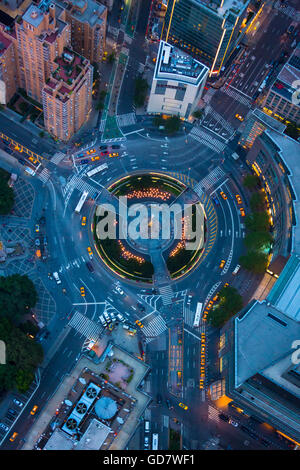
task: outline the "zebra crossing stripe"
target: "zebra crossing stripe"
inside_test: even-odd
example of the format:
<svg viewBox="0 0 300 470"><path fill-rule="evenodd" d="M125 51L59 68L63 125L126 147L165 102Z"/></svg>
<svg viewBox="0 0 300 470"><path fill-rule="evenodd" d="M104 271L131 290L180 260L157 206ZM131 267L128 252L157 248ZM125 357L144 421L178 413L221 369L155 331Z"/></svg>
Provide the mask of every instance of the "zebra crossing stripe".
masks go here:
<svg viewBox="0 0 300 470"><path fill-rule="evenodd" d="M172 303L172 299L174 296L173 290L172 289L170 285L169 285L159 288L159 291L162 296L163 305L169 305Z"/></svg>
<svg viewBox="0 0 300 470"><path fill-rule="evenodd" d="M160 335L165 331L167 330L167 327L165 322L161 315L157 315L154 319L150 321L147 325L143 327L142 331L146 337L156 337Z"/></svg>
<svg viewBox="0 0 300 470"><path fill-rule="evenodd" d="M118 126L120 127L124 127L136 124L136 117L135 113L126 113L128 114L119 115L116 117Z"/></svg>
<svg viewBox="0 0 300 470"><path fill-rule="evenodd" d="M76 330L80 333L85 336L91 340L97 340L102 330L103 332L103 328L101 325L97 324L82 314L76 311L75 313L69 322L68 325Z"/></svg>
<svg viewBox="0 0 300 470"><path fill-rule="evenodd" d="M46 182L48 181L50 177L50 173L48 169L46 168L44 168L41 173L40 172L37 176L42 182Z"/></svg>
<svg viewBox="0 0 300 470"><path fill-rule="evenodd" d="M51 162L55 164L59 164L61 161L61 160L65 158L65 154L61 152L58 152L54 154L54 155L50 160Z"/></svg>

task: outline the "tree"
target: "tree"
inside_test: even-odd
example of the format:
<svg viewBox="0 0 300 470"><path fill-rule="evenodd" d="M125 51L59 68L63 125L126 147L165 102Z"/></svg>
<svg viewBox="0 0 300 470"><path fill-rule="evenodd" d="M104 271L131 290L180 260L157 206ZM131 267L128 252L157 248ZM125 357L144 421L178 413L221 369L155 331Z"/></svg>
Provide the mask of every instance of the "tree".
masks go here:
<svg viewBox="0 0 300 470"><path fill-rule="evenodd" d="M227 286L227 287L221 289L219 293L219 301L216 307L210 310L207 317L207 321L214 327L222 327L230 318L241 310L243 306L242 298L238 292L234 287Z"/></svg>
<svg viewBox="0 0 300 470"><path fill-rule="evenodd" d="M14 192L12 188L8 186L9 173L5 172L7 171L2 170L0 173L0 215L4 215L9 214L12 209L14 205L15 198L14 197Z"/></svg>
<svg viewBox="0 0 300 470"><path fill-rule="evenodd" d="M243 183L243 184L246 188L251 189L255 189L259 186L260 182L260 180L258 176L256 175L248 175L244 178Z"/></svg>
<svg viewBox="0 0 300 470"><path fill-rule="evenodd" d="M195 110L192 114L193 117L197 119L200 119L202 117L203 113L203 111L199 109L197 110Z"/></svg>
<svg viewBox="0 0 300 470"><path fill-rule="evenodd" d="M249 251L254 251L269 250L271 247L273 240L273 238L269 232L249 232L246 236L245 240L245 244Z"/></svg>
<svg viewBox="0 0 300 470"><path fill-rule="evenodd" d="M285 134L286 134L292 138L297 140L300 135L300 130L295 122L291 122L289 123L288 123L286 128L285 130Z"/></svg>
<svg viewBox="0 0 300 470"><path fill-rule="evenodd" d="M265 209L265 198L263 193L261 192L254 192L256 193L252 194L250 201L250 205L251 209L253 212L257 211L261 211Z"/></svg>
<svg viewBox="0 0 300 470"><path fill-rule="evenodd" d="M45 135L45 132L44 131L40 131L39 134L39 135L42 139Z"/></svg>
<svg viewBox="0 0 300 470"><path fill-rule="evenodd" d="M245 224L247 228L248 229L254 232L261 232L268 231L270 226L269 217L267 213L265 212L252 212L254 213L248 215L245 219Z"/></svg>
<svg viewBox="0 0 300 470"><path fill-rule="evenodd" d="M115 60L115 54L113 51L110 55L109 53L108 59L108 63L112 64Z"/></svg>
<svg viewBox="0 0 300 470"><path fill-rule="evenodd" d="M157 127L158 127L165 124L165 120L159 115L156 115L153 119L153 125Z"/></svg>
<svg viewBox="0 0 300 470"><path fill-rule="evenodd" d="M267 254L261 252L255 251L250 251L245 255L240 257L240 262L241 266L247 270L257 274L262 273L264 273L266 269L268 261L268 257Z"/></svg>
<svg viewBox="0 0 300 470"><path fill-rule="evenodd" d="M33 282L25 275L16 274L6 277L0 276L0 318L4 316L17 323L27 311L35 306L37 299L37 293Z"/></svg>
<svg viewBox="0 0 300 470"><path fill-rule="evenodd" d="M148 88L148 84L147 80L142 78L143 77L138 77L135 81L134 103L137 107L140 107L144 105L147 95Z"/></svg>
<svg viewBox="0 0 300 470"><path fill-rule="evenodd" d="M8 318L0 317L0 339L6 342L6 364L0 367L0 391L13 390L11 389L17 388L20 393L25 392L29 387L34 377L34 372L38 364L42 362L43 358L43 350L40 344L27 337L25 333L21 331L18 327L14 326Z"/></svg>
<svg viewBox="0 0 300 470"><path fill-rule="evenodd" d="M171 117L166 119L165 127L166 131L170 134L174 134L175 133L180 129L181 121L179 116L171 116Z"/></svg>

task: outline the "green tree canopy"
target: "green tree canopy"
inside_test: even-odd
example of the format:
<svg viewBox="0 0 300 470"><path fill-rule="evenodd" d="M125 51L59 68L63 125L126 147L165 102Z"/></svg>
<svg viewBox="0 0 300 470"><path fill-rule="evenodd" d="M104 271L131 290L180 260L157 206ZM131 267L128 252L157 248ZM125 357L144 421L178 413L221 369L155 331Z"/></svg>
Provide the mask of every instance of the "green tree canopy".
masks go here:
<svg viewBox="0 0 300 470"><path fill-rule="evenodd" d="M289 123L288 123L286 128L285 130L285 134L286 134L292 138L297 140L300 135L300 131L296 123L295 122L291 122Z"/></svg>
<svg viewBox="0 0 300 470"><path fill-rule="evenodd" d="M268 231L270 226L268 213L264 212L254 212L245 217L245 224L247 228L248 229L254 232L258 231L259 232Z"/></svg>
<svg viewBox="0 0 300 470"><path fill-rule="evenodd" d="M2 315L9 318L14 322L18 322L24 314L28 312L29 309L35 306L37 299L37 293L33 282L25 275L15 274L7 277L0 276L0 319Z"/></svg>
<svg viewBox="0 0 300 470"><path fill-rule="evenodd" d="M211 309L208 314L207 320L212 326L217 327L222 327L230 318L241 310L243 306L242 298L238 292L234 287L227 286L221 289L219 293L219 299L218 303L215 308Z"/></svg>
<svg viewBox="0 0 300 470"><path fill-rule="evenodd" d="M201 118L203 114L203 111L199 109L198 109L196 110L192 113L192 116L197 119Z"/></svg>
<svg viewBox="0 0 300 470"><path fill-rule="evenodd" d="M148 88L148 84L147 80L142 78L143 77L138 77L135 81L134 103L137 107L140 107L144 105L147 95Z"/></svg>
<svg viewBox="0 0 300 470"><path fill-rule="evenodd" d="M180 129L181 123L180 117L175 115L168 118L166 119L165 123L165 127L166 131L170 134L174 134L175 133Z"/></svg>
<svg viewBox="0 0 300 470"><path fill-rule="evenodd" d="M256 175L248 175L244 178L243 183L243 184L246 188L251 189L256 189L259 185L260 181L258 176Z"/></svg>
<svg viewBox="0 0 300 470"><path fill-rule="evenodd" d="M253 212L265 210L265 198L263 192L254 192L256 193L252 194L250 201L250 205L251 209Z"/></svg>
<svg viewBox="0 0 300 470"><path fill-rule="evenodd" d="M268 255L262 252L254 251L248 251L246 255L240 257L240 262L241 266L251 272L259 274L260 273L264 273L266 269L268 260Z"/></svg>
<svg viewBox="0 0 300 470"><path fill-rule="evenodd" d="M14 193L13 189L8 186L8 181L10 177L10 174L4 170L0 169L0 215L4 215L9 214L13 207L15 198L14 197Z"/></svg>
<svg viewBox="0 0 300 470"><path fill-rule="evenodd" d="M246 235L245 242L246 247L251 251L269 250L273 241L273 239L272 235L268 232L262 231L264 232L250 232Z"/></svg>
<svg viewBox="0 0 300 470"><path fill-rule="evenodd" d="M14 326L8 318L0 317L0 339L4 341L6 345L6 364L0 366L0 391L13 390L11 389L17 388L20 393L25 392L29 387L34 377L34 372L39 363L43 360L43 351L42 346L26 336L18 327Z"/></svg>

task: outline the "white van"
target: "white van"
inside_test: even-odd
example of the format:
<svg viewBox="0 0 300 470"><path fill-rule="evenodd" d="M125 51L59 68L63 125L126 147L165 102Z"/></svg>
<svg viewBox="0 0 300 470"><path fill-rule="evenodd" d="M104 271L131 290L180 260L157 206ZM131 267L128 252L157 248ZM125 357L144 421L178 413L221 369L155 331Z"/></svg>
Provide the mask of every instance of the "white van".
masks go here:
<svg viewBox="0 0 300 470"><path fill-rule="evenodd" d="M101 314L99 317L99 318L103 326L106 326L107 324L106 320L105 319Z"/></svg>
<svg viewBox="0 0 300 470"><path fill-rule="evenodd" d="M106 311L104 311L103 314L106 320L106 321L110 321L110 318Z"/></svg>
<svg viewBox="0 0 300 470"><path fill-rule="evenodd" d="M57 272L53 272L53 276L57 284L61 284L61 281Z"/></svg>
<svg viewBox="0 0 300 470"><path fill-rule="evenodd" d="M241 267L239 264L235 267L235 268L232 274L235 275L238 273Z"/></svg>
<svg viewBox="0 0 300 470"><path fill-rule="evenodd" d="M117 315L117 319L122 322L124 321L124 317L119 313Z"/></svg>
<svg viewBox="0 0 300 470"><path fill-rule="evenodd" d="M145 433L149 433L150 429L150 422L149 421L145 421Z"/></svg>

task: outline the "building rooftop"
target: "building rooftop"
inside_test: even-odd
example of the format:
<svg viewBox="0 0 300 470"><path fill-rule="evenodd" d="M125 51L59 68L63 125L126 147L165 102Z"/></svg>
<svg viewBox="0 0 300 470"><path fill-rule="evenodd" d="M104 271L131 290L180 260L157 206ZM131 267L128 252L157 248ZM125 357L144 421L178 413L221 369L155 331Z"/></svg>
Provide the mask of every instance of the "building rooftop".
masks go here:
<svg viewBox="0 0 300 470"><path fill-rule="evenodd" d="M87 429L81 438L77 446L76 445L76 450L99 450L105 441L112 429L96 419L92 419Z"/></svg>
<svg viewBox="0 0 300 470"><path fill-rule="evenodd" d="M230 12L237 16L245 7L249 2L249 0L193 0L198 4L203 4L209 8L216 11L219 15L223 16L227 16L228 12Z"/></svg>
<svg viewBox="0 0 300 470"><path fill-rule="evenodd" d="M37 28L43 20L44 14L38 7L32 4L31 4L24 14L23 15L23 20L30 24L35 28Z"/></svg>
<svg viewBox="0 0 300 470"><path fill-rule="evenodd" d="M266 125L267 127L275 130L282 133L285 131L286 127L283 123L279 121L260 110L261 109L256 108L252 113L251 117L257 119Z"/></svg>
<svg viewBox="0 0 300 470"><path fill-rule="evenodd" d="M292 255L283 270L279 278L269 294L267 299L277 308L293 319L300 322L300 255Z"/></svg>
<svg viewBox="0 0 300 470"><path fill-rule="evenodd" d="M100 18L106 9L104 5L100 4L93 0L55 0L55 3L64 8L68 11L76 18L83 22L89 23L92 27L97 24L102 24L104 19Z"/></svg>
<svg viewBox="0 0 300 470"><path fill-rule="evenodd" d="M161 40L158 52L154 76L155 79L169 79L196 85L200 83L209 70L205 65L193 58L179 49Z"/></svg>
<svg viewBox="0 0 300 470"><path fill-rule="evenodd" d="M292 102L292 97L293 93L297 90L297 85L295 82L300 80L300 44L294 51L287 63L283 67L279 73L275 81L272 86L272 90L287 100Z"/></svg>
<svg viewBox="0 0 300 470"><path fill-rule="evenodd" d="M269 129L264 132L273 142L278 148L278 153L281 159L289 171L288 177L295 196L294 207L296 220L296 224L293 227L293 241L292 251L296 253L300 254L300 200L300 167L299 163L300 143L297 141L284 134Z"/></svg>
<svg viewBox="0 0 300 470"><path fill-rule="evenodd" d="M249 309L241 318L237 317L235 320L235 387L238 387L251 377L269 367L279 361L292 351L292 342L300 338L300 324L280 311L269 303L265 301L261 302L257 301Z"/></svg>
<svg viewBox="0 0 300 470"><path fill-rule="evenodd" d="M8 48L11 43L11 41L0 32L0 56L2 55L4 51Z"/></svg>

